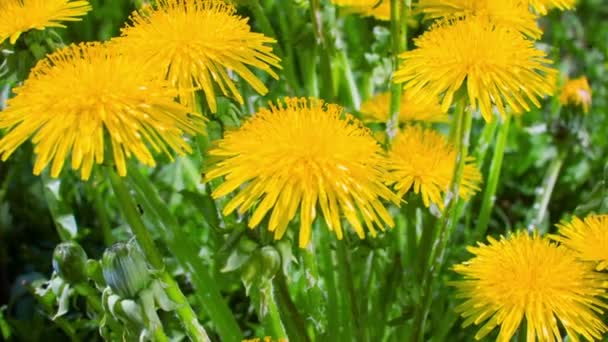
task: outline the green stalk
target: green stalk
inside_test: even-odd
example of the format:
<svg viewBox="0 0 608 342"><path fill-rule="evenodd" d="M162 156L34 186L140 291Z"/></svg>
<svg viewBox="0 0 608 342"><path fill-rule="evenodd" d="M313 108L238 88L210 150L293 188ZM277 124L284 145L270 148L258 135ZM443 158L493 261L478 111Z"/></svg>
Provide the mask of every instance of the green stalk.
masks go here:
<svg viewBox="0 0 608 342"><path fill-rule="evenodd" d="M282 272L278 272L273 279L273 285L276 290L277 305L281 314L282 321L285 325L285 328L287 332L289 341L294 342L309 342L310 340L307 334L306 325L296 306L290 297L288 287L284 276Z"/></svg>
<svg viewBox="0 0 608 342"><path fill-rule="evenodd" d="M159 272L159 278L166 286L165 290L168 296L176 305L176 312L190 339L197 342L210 341L204 329L200 324L195 313L184 295L175 281L167 271L163 260L142 220L134 202L130 194L121 177L117 175L114 171L109 171L109 177L121 210L135 237L144 254L147 258L151 266Z"/></svg>
<svg viewBox="0 0 608 342"><path fill-rule="evenodd" d="M538 228L545 218L548 206L556 183L567 154L563 151L560 151L557 157L551 161L544 177L540 192L535 201L533 208L536 209L536 214L530 225L531 228Z"/></svg>
<svg viewBox="0 0 608 342"><path fill-rule="evenodd" d="M350 266L351 262L349 259L346 247L346 241L337 241L337 252L339 267L333 269L340 281L340 286L343 290L344 295L342 304L346 309L346 314L354 329L356 341L367 341L364 322L360 321L361 317L356 293L354 285L354 280Z"/></svg>
<svg viewBox="0 0 608 342"><path fill-rule="evenodd" d="M288 336L283 325L276 299L274 286L271 285L272 288L270 296L270 299L268 303L268 314L269 323L271 327L272 336L278 340L283 339L288 337Z"/></svg>
<svg viewBox="0 0 608 342"><path fill-rule="evenodd" d="M315 325L320 324L324 320L323 303L323 294L320 288L320 276L315 253L312 247L313 243L310 246L302 251L303 255L302 255L304 263L306 284L308 289L307 290L309 313ZM317 218L315 225L315 231L320 231L321 229L319 222L321 220ZM311 332L314 340L316 334L317 326ZM327 327L324 326L322 329Z"/></svg>
<svg viewBox="0 0 608 342"><path fill-rule="evenodd" d="M313 25L314 34L321 51L320 60L321 58L320 66L323 83L321 84L323 90L321 94L326 101L333 102L335 98L334 86L334 82L331 62L332 58L329 44L328 43L323 26L322 17L322 12L319 0L310 0L311 21Z"/></svg>
<svg viewBox="0 0 608 342"><path fill-rule="evenodd" d="M157 223L169 250L175 257L183 268L190 271L191 279L196 290L195 295L199 303L210 317L223 341L242 341L242 336L239 326L230 309L222 297L216 282L211 275L207 267L198 256L198 250L194 241L187 236L180 228L179 224L147 179L135 168L130 168L127 177L132 186L138 200L149 214L153 217L152 221Z"/></svg>
<svg viewBox="0 0 608 342"><path fill-rule="evenodd" d="M490 168L489 175L484 192L480 212L475 230L473 236L475 240L481 239L486 233L490 217L495 201L495 196L502 166L505 148L508 136L511 118L511 114L508 113L499 129L493 156Z"/></svg>
<svg viewBox="0 0 608 342"><path fill-rule="evenodd" d="M339 293L337 288L335 275L333 271L335 267L332 254L331 245L327 245L323 244L320 249L320 257L322 266L321 271L325 284L327 295L326 315L327 319L327 328L325 341L337 341L341 337L346 337L346 334L350 333L344 326L340 313L339 300ZM319 224L324 228L321 232L326 231L325 223ZM328 234L322 233L324 237Z"/></svg>
<svg viewBox="0 0 608 342"><path fill-rule="evenodd" d="M393 73L398 70L400 62L399 58L399 54L407 49L407 7L403 0L390 0L391 4L391 30L393 54ZM402 85L392 82L391 87L390 108L389 119L386 126L388 141L390 142L397 135L399 128L399 123L400 105L402 93ZM402 10L400 14L400 6Z"/></svg>
<svg viewBox="0 0 608 342"><path fill-rule="evenodd" d="M96 215L99 221L103 236L105 246L110 246L114 243L114 239L107 212L104 207L101 197L102 195L100 191L96 191L96 189L93 189L93 195L94 207Z"/></svg>
<svg viewBox="0 0 608 342"><path fill-rule="evenodd" d="M469 139L472 123L472 118L471 111L465 109L466 105L466 97L457 102L456 117L458 121L455 136L456 137L455 144L458 150L457 162L449 189L451 194L452 198L447 201L442 215L438 221L436 231L438 231L438 235L435 239L429 260L429 266L425 268L422 279L422 305L416 312L414 320L414 332L412 336L414 341L424 341L424 330L432 301L432 292L434 283L442 266L444 256L448 241L459 220L458 214L459 191L469 146Z"/></svg>

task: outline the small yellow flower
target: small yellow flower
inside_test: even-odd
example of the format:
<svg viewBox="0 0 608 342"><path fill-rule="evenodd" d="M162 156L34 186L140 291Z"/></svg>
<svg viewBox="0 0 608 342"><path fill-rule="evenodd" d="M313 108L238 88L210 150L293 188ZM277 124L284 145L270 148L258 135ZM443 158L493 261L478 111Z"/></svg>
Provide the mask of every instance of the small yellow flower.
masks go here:
<svg viewBox="0 0 608 342"><path fill-rule="evenodd" d="M306 247L310 240L312 223L317 213L317 203L328 226L341 240L343 236L341 218L342 214L362 240L365 236L362 222L374 237L376 233L375 226L384 230L384 225L393 226L394 222L381 200L386 199L399 204L399 198L383 183L387 176L382 149L358 120L349 115L343 116L343 110L340 106L332 104L325 105L322 100L289 98L266 109L262 109L236 131L228 132L215 149L209 153L220 160L206 172L206 180L224 177L224 182L213 191L213 198L222 197L232 192L238 192L224 207L223 212L226 216L237 209L241 214L256 206L248 222L250 229L258 226L266 215L272 210L267 225L277 240L282 237L299 208L300 216L299 247Z"/></svg>
<svg viewBox="0 0 608 342"><path fill-rule="evenodd" d="M538 14L542 15L546 15L550 9L555 8L562 10L573 9L576 3L576 0L530 0L529 2L531 6Z"/></svg>
<svg viewBox="0 0 608 342"><path fill-rule="evenodd" d="M104 160L104 137L109 137L114 161L120 175L126 175L126 158L133 156L148 166L156 165L148 146L157 152L169 153L169 149L181 154L190 151L190 147L182 137L184 133L194 134L203 130L202 117L195 115L192 121L187 108L174 101L178 93L167 81L156 78L151 72L110 48L106 44L91 43L69 46L50 55L36 65L23 85L14 89L15 97L8 100L6 109L0 113L0 128L7 129L7 133L0 141L0 154L5 161L30 136L35 147L34 152L37 156L33 171L37 175L51 163L51 176L57 177L70 153L72 170L80 169L82 179L88 179L94 164L101 164Z"/></svg>
<svg viewBox="0 0 608 342"><path fill-rule="evenodd" d="M34 29L42 30L47 27L66 27L59 22L64 21L77 21L82 20L78 17L84 16L92 8L88 1L52 0L2 0L0 3L0 43L4 42L8 37L10 44L14 44L22 33Z"/></svg>
<svg viewBox="0 0 608 342"><path fill-rule="evenodd" d="M561 90L560 99L560 103L563 105L567 105L569 104L582 107L585 114L588 113L592 100L592 91L587 79L584 75L582 77L575 79L567 80Z"/></svg>
<svg viewBox="0 0 608 342"><path fill-rule="evenodd" d="M398 134L392 144L389 154L389 169L391 173L391 178L394 182L397 193L400 197L412 189L416 194L421 193L424 205L428 208L431 202L437 205L442 210L444 206L443 195L448 190L453 178L456 162L457 152L455 148L449 144L444 136L434 130L421 128L417 126L406 126L404 130ZM459 190L459 196L468 201L479 189L478 185L482 179L480 171L476 168L473 157L467 157Z"/></svg>
<svg viewBox="0 0 608 342"><path fill-rule="evenodd" d="M404 90L412 92L412 96L431 97L443 96L442 105L443 110L447 111L453 100L455 94L465 83L469 101L475 110L479 109L486 121L492 121L494 117L494 106L501 115L505 116L507 105L517 114L530 110L529 102L539 107L538 97L552 94L554 90L556 71L548 66L551 62L542 51L535 49L532 41L526 39L518 32L491 23L486 17L467 17L466 19L446 20L437 24L415 41L416 48L400 55L404 62L394 76L395 82L405 83Z"/></svg>
<svg viewBox="0 0 608 342"><path fill-rule="evenodd" d="M524 232L519 232L507 238L502 237L498 240L488 237L489 245L481 243L474 247L468 247L469 251L475 255L472 259L454 267L455 271L464 275L464 279L453 283L457 290L457 296L465 301L455 308L465 319L463 326L485 323L476 334L475 339L481 339L498 326L500 330L497 341L505 342L509 341L525 317L527 324L527 341L562 341L558 320L564 328L570 340L579 341L579 334L587 340L600 339L607 328L599 316L607 306L602 299L606 294L604 286L608 276L594 271L591 265L578 261L574 253L565 247L557 245L537 235L532 236Z"/></svg>
<svg viewBox="0 0 608 342"><path fill-rule="evenodd" d="M379 20L389 21L391 17L390 12L390 0L332 0L331 2L336 5L347 7L355 13L359 13L365 16L372 16Z"/></svg>
<svg viewBox="0 0 608 342"><path fill-rule="evenodd" d="M542 34L536 23L536 16L530 12L527 1L517 0L473 0L420 0L417 5L418 10L425 14L428 19L447 18L455 18L467 16L487 16L493 23L514 29L534 38L539 38Z"/></svg>
<svg viewBox="0 0 608 342"><path fill-rule="evenodd" d="M608 215L591 215L582 220L575 216L570 222L566 223L557 224L559 231L559 235L551 235L551 238L559 242L565 246L573 250L581 260L593 262L597 264L596 270L600 271L608 269Z"/></svg>
<svg viewBox="0 0 608 342"><path fill-rule="evenodd" d="M217 108L214 85L218 86L222 94L233 97L240 103L244 102L229 72L231 71L243 78L260 94L265 94L269 91L264 84L248 67L254 67L266 72L276 79L278 75L272 70L271 66L279 68L279 58L272 53L272 48L267 45L277 41L259 33L251 32L248 20L235 14L235 8L221 0L159 0L157 6L145 8L132 14L131 18L133 25L122 29L122 37L118 39L123 49L140 57L151 64L160 66L160 73L181 91L180 101L194 109L195 97L194 90L202 88L211 112L216 112Z"/></svg>
<svg viewBox="0 0 608 342"><path fill-rule="evenodd" d="M411 93L407 92L402 94L401 99L399 119L400 123L413 122L447 122L449 118L447 114L443 112L437 99L433 99L428 97L414 97ZM390 107L390 93L382 93L363 103L360 110L366 121L381 122L386 123L389 117Z"/></svg>

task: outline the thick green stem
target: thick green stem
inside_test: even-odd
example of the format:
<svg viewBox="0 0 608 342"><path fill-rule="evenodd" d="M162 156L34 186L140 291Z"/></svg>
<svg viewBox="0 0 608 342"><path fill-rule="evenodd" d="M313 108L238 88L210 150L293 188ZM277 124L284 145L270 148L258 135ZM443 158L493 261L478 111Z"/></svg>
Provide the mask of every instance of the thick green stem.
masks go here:
<svg viewBox="0 0 608 342"><path fill-rule="evenodd" d="M392 65L393 69L393 73L398 70L400 61L399 58L399 54L407 49L407 7L403 0L391 0L391 30L393 54L393 60ZM389 118L387 122L386 128L388 140L389 142L397 135L399 127L399 123L400 105L402 93L402 84L391 83L390 109Z"/></svg>
<svg viewBox="0 0 608 342"><path fill-rule="evenodd" d="M331 61L332 59L330 47L323 25L321 4L319 0L310 0L311 19L317 44L320 48L321 55L320 56L320 70L322 77L322 90L321 94L327 102L328 101L333 102L335 98L334 83Z"/></svg>
<svg viewBox="0 0 608 342"><path fill-rule="evenodd" d="M311 332L314 340L317 331L326 329L326 326L323 326L324 315L323 308L323 294L320 288L320 278L316 255L315 255L312 242L307 249L302 250L302 254L305 270L305 277L307 288L309 314L314 324L314 328ZM320 224L315 223L315 231L320 231L321 229ZM316 222L320 221L319 218Z"/></svg>
<svg viewBox="0 0 608 342"><path fill-rule="evenodd" d="M197 342L201 341L210 341L204 329L200 324L195 313L184 295L175 281L167 271L163 260L142 220L134 202L121 177L117 175L114 171L110 171L109 176L111 183L122 212L144 254L152 267L158 270L160 279L166 286L166 292L168 296L177 305L176 312L190 339Z"/></svg>
<svg viewBox="0 0 608 342"><path fill-rule="evenodd" d="M287 338L288 336L283 325L276 299L274 286L270 286L272 287L268 304L268 316L269 322L271 326L273 337L278 340Z"/></svg>
<svg viewBox="0 0 608 342"><path fill-rule="evenodd" d="M486 234L491 212L495 202L495 196L501 171L504 153L509 131L511 116L512 115L508 113L499 129L499 130L490 168L489 174L483 196L482 204L473 237L476 240L480 239Z"/></svg>
<svg viewBox="0 0 608 342"><path fill-rule="evenodd" d="M416 312L414 320L414 325L413 340L419 342L424 341L424 335L426 322L432 301L432 293L434 284L442 265L448 241L457 224L459 219L458 215L459 191L461 184L469 146L469 139L472 123L472 118L471 111L466 109L466 98L462 98L457 105L455 120L458 120L455 133L455 145L458 151L457 162L449 189L450 193L442 215L438 221L436 230L438 234L434 240L434 244L429 259L429 267L426 267L422 278L422 286L421 305Z"/></svg>
<svg viewBox="0 0 608 342"><path fill-rule="evenodd" d="M326 316L327 318L327 329L325 341L338 341L340 337L344 337L344 334L350 333L344 326L343 321L341 318L339 308L339 293L337 288L335 275L333 271L336 266L334 265L333 254L330 245L323 245L320 249L321 273L324 280L327 294ZM326 228L324 224L320 225ZM327 234L323 233L323 237Z"/></svg>
<svg viewBox="0 0 608 342"><path fill-rule="evenodd" d="M284 276L282 272L278 272L276 276L273 279L273 285L276 290L276 295L277 303L281 316L283 322L287 331L289 341L294 342L306 342L310 341L306 331L306 324L299 312L296 306L290 297L288 287Z"/></svg>
<svg viewBox="0 0 608 342"><path fill-rule="evenodd" d="M216 282L211 275L207 267L198 256L198 250L194 241L181 229L179 224L157 193L144 176L135 168L131 168L127 176L134 190L138 200L144 208L152 217L152 221L157 223L169 250L176 258L179 264L185 269L190 271L191 279L195 288L195 298L212 320L222 340L231 342L242 341L242 336L239 326L225 301L222 297Z"/></svg>
<svg viewBox="0 0 608 342"><path fill-rule="evenodd" d="M114 239L107 212L104 207L101 196L102 196L101 191L97 191L93 188L93 194L94 192L93 198L95 211L102 231L105 246L110 246L114 243Z"/></svg>
<svg viewBox="0 0 608 342"><path fill-rule="evenodd" d="M334 269L339 280L344 293L342 305L346 307L347 314L354 330L356 341L367 341L365 334L365 323L360 321L361 317L356 293L354 285L354 280L350 266L351 262L348 256L348 252L346 248L346 241L337 241L337 254L340 266Z"/></svg>
<svg viewBox="0 0 608 342"><path fill-rule="evenodd" d="M545 218L547 210L553 191L566 156L565 152L561 151L556 158L552 160L545 174L539 194L536 199L533 207L536 214L528 227L532 228L538 228Z"/></svg>

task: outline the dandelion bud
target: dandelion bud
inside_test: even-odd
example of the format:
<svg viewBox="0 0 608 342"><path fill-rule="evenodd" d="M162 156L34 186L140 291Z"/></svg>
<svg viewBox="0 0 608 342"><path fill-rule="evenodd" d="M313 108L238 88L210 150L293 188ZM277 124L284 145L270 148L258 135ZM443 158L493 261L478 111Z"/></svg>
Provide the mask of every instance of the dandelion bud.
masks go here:
<svg viewBox="0 0 608 342"><path fill-rule="evenodd" d="M147 288L151 279L146 261L142 253L133 245L122 243L117 243L105 251L102 260L103 276L107 285L111 288L113 292L123 298L135 298L141 290Z"/></svg>
<svg viewBox="0 0 608 342"><path fill-rule="evenodd" d="M264 246L259 251L260 261L262 276L272 277L279 269L281 265L281 257L278 251L274 247L268 246Z"/></svg>
<svg viewBox="0 0 608 342"><path fill-rule="evenodd" d="M56 273L68 283L74 284L82 282L86 280L86 269L87 255L83 248L75 242L69 241L71 242L65 242L58 244L54 250L52 264Z"/></svg>

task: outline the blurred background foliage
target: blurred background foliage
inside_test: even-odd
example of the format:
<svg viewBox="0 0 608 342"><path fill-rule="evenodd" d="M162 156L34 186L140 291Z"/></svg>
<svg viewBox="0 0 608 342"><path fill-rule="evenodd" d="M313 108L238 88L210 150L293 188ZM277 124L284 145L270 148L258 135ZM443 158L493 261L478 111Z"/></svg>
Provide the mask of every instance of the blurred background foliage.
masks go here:
<svg viewBox="0 0 608 342"><path fill-rule="evenodd" d="M333 99L355 113L361 102L379 92L388 90L391 68L389 23L365 18L326 5L320 19L327 31L321 35L332 58L332 68L329 75L319 70L319 45L307 0L280 1L268 0L259 2L269 21L256 21L254 14L261 9L244 0L238 2L240 14L248 17L254 29L277 37L276 49L289 64L279 82L265 78L271 92L262 98L245 86L245 104L241 106L226 99L220 99L218 112L211 117L208 136L197 141L198 148L192 158L182 158L153 170L142 170L152 181L187 235L203 248L199 251L246 335L261 336L255 305L247 295L237 274L229 271L242 267L246 261L237 251L249 251L272 239L264 230L245 230L242 218L234 215L221 220L209 193L199 191L204 151L227 130L231 129L269 100L287 95L318 96L320 88L330 86L323 78L330 76ZM515 119L508 142L489 233L495 235L532 224L531 209L543 191L542 184L552 160L564 152L565 159L544 219L540 223L541 230L552 231L554 223L574 213L604 212L607 185L608 115L608 3L604 0L580 0L575 11L553 11L539 22L545 33L539 46L547 51L565 77L587 76L593 91L593 103L585 121L570 120L564 109L558 116L559 106L556 98L548 99L545 106ZM30 285L51 276L51 254L61 235L74 238L84 246L91 258L99 258L105 247L114 241L128 239L128 233L122 225L112 193L102 179L83 185L68 171L58 180L32 176L32 152L30 146L18 150L10 160L0 163L0 337L18 341L65 340L66 333L74 340L99 340L96 326L86 319L86 312L74 310L54 324L50 321L54 312L51 304L34 298ZM67 29L28 32L14 47L3 46L2 53L8 64L0 71L0 105L9 96L10 88L25 77L35 61L64 42L106 40L117 35L135 6L135 2L120 0L91 0L94 9L81 22L69 23ZM362 282L354 285L375 301L370 311L377 314L378 329L393 327L392 334L398 336L403 322L411 317L411 302L408 292L391 284L407 284L408 273L404 275L402 255L389 254L382 246L391 242L383 238L346 243L353 247L353 273L365 273L365 265L374 264L376 282L362 276ZM458 329L458 317L449 307L455 304L447 296L433 302L432 330L437 341L449 335L453 339L467 340L473 331ZM453 237L452 245L462 247L452 249L451 261L461 261L468 257L464 247L473 242L467 233L472 227L469 219ZM303 293L307 286L302 262L290 266L292 293ZM426 24L412 17L409 34L410 40L424 31ZM172 271L186 290L189 282L184 271L173 265ZM296 297L294 302L306 312L316 312L305 299ZM290 260L291 243L276 246ZM470 202L473 214L480 205L481 195ZM155 225L142 207L142 215L153 230ZM483 173L487 174L490 156L488 152ZM475 133L479 136L482 126L477 124ZM208 319L201 313L201 321L208 325ZM60 320L70 320L66 328ZM243 279L255 285L256 279ZM437 291L452 291L447 286Z"/></svg>

